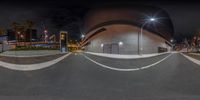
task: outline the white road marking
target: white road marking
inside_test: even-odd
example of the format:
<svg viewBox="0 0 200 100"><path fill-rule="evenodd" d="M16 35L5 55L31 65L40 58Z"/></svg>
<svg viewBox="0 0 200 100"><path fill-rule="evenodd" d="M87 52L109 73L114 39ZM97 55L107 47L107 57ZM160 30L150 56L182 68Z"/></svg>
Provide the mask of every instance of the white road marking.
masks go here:
<svg viewBox="0 0 200 100"><path fill-rule="evenodd" d="M56 59L49 61L41 63L35 64L13 64L1 61L0 62L0 66L6 68L13 70L25 71L29 71L41 69L45 68L57 63L65 58L71 54L72 53L69 53L65 55Z"/></svg>
<svg viewBox="0 0 200 100"><path fill-rule="evenodd" d="M116 54L112 54L100 53L88 52L84 52L90 54L97 56L105 57L109 58L122 59L133 59L146 58L153 57L165 54L172 53L174 52L170 52L158 53L147 54L139 55L130 55Z"/></svg>
<svg viewBox="0 0 200 100"><path fill-rule="evenodd" d="M83 55L85 58L98 65L104 68L105 68L117 71L134 71L146 69L156 65L165 60L173 54L169 54L169 55L162 59L161 60L149 65L138 68L127 69L117 68L111 67L100 63L95 61L96 60L93 60L87 56L85 55Z"/></svg>
<svg viewBox="0 0 200 100"><path fill-rule="evenodd" d="M182 55L189 60L196 64L200 65L200 61L191 57L186 55L182 53L180 54Z"/></svg>

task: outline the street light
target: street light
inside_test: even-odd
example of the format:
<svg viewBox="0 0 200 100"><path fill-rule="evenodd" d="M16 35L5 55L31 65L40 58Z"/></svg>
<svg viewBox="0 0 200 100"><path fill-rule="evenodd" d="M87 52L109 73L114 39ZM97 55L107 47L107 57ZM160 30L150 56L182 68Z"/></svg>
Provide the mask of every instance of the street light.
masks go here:
<svg viewBox="0 0 200 100"><path fill-rule="evenodd" d="M21 33L20 37L23 38L24 37Z"/></svg>
<svg viewBox="0 0 200 100"><path fill-rule="evenodd" d="M105 44L101 44L101 47L105 46L103 45Z"/></svg>
<svg viewBox="0 0 200 100"><path fill-rule="evenodd" d="M123 42L120 41L118 44L121 46L122 44L123 46Z"/></svg>
<svg viewBox="0 0 200 100"><path fill-rule="evenodd" d="M175 46L175 41L177 40L171 39L170 40L172 46L172 50L174 50Z"/></svg>
<svg viewBox="0 0 200 100"><path fill-rule="evenodd" d="M47 33L48 31L45 29L44 32L45 35L44 38L46 44L48 36Z"/></svg>
<svg viewBox="0 0 200 100"><path fill-rule="evenodd" d="M17 37L17 44L19 44L20 38L20 36L21 32L19 30L17 33L16 39Z"/></svg>
<svg viewBox="0 0 200 100"><path fill-rule="evenodd" d="M44 33L47 33L49 31L45 30L44 29Z"/></svg>
<svg viewBox="0 0 200 100"><path fill-rule="evenodd" d="M155 19L154 18L150 18L150 21L155 21Z"/></svg>
<svg viewBox="0 0 200 100"><path fill-rule="evenodd" d="M138 49L139 52L138 52L140 55L143 49L143 40L142 42L143 34L143 29L144 27L147 23L156 21L156 19L155 18L151 18L147 20L147 21L142 24L140 32L140 50ZM139 45L139 44L138 43L138 45Z"/></svg>
<svg viewBox="0 0 200 100"><path fill-rule="evenodd" d="M83 33L81 36L82 40L85 36Z"/></svg>
<svg viewBox="0 0 200 100"><path fill-rule="evenodd" d="M174 40L172 39L170 40L171 44Z"/></svg>

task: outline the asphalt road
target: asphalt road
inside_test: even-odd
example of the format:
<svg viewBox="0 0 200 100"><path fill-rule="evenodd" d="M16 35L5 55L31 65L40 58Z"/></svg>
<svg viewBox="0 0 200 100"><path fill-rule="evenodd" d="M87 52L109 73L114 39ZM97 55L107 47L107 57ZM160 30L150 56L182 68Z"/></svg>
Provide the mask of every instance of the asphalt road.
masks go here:
<svg viewBox="0 0 200 100"><path fill-rule="evenodd" d="M90 61L80 54L72 54L60 62L48 68L43 69L35 71L24 72L11 70L0 67L0 100L200 100L200 66L196 65L179 54L173 54L168 58L160 63L154 66L147 69L135 71L125 72L117 71L104 68Z"/></svg>

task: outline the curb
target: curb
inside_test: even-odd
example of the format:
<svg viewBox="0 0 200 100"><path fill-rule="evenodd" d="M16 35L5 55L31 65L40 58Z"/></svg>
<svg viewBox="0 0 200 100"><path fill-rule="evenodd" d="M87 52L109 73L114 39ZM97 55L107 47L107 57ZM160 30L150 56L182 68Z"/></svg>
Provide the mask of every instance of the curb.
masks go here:
<svg viewBox="0 0 200 100"><path fill-rule="evenodd" d="M182 53L180 54L182 55L189 60L194 63L198 65L200 65L200 60L198 60L189 56L186 55Z"/></svg>
<svg viewBox="0 0 200 100"><path fill-rule="evenodd" d="M8 69L22 71L28 71L37 70L41 69L46 68L59 62L71 54L72 53L67 53L69 54L65 54L65 55L53 60L41 63L33 64L13 64L1 61L0 62L0 66Z"/></svg>
<svg viewBox="0 0 200 100"><path fill-rule="evenodd" d="M38 55L31 55L27 56L13 55L1 55L0 53L0 56L9 57L19 57L23 58L36 57L40 57L49 56L61 54L67 54L65 53L60 53L56 54L52 54Z"/></svg>
<svg viewBox="0 0 200 100"><path fill-rule="evenodd" d="M127 55L113 54L98 53L88 52L83 52L85 53L97 56L110 58L119 59L135 59L146 58L153 57L165 54L171 54L172 52L158 53L151 54L137 55Z"/></svg>
<svg viewBox="0 0 200 100"><path fill-rule="evenodd" d="M27 54L21 54L23 55L17 54L12 54L14 53L8 54L0 53L0 56L9 57L25 57L23 58L30 57L39 57L48 56L60 54L67 54L65 53L58 52L51 54L52 53L47 54L49 53L45 54L41 54L43 53L32 55L28 55L31 53ZM42 50L40 50L40 51L44 51ZM19 51L22 52L24 51ZM14 52L14 51L13 50L13 52ZM26 52L26 51L25 50L25 52ZM28 50L28 52L29 52L29 51ZM38 51L39 51L39 50L38 50Z"/></svg>
<svg viewBox="0 0 200 100"><path fill-rule="evenodd" d="M85 55L83 55L85 58L98 65L104 68L116 71L128 72L133 71L137 71L147 69L152 67L160 63L168 58L172 55L172 53L162 59L154 63L150 64L146 66L144 66L137 68L124 69L122 68L117 68L110 66L105 65L95 61L96 60L93 60Z"/></svg>

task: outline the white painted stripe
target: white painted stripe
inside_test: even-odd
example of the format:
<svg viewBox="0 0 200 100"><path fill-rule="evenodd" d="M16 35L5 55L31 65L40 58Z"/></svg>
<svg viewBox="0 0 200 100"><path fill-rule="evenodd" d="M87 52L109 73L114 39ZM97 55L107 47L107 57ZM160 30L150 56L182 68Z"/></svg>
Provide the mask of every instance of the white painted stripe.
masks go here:
<svg viewBox="0 0 200 100"><path fill-rule="evenodd" d="M138 68L127 69L117 68L111 67L100 63L95 61L96 60L93 60L87 56L85 54L84 56L85 58L98 65L104 68L105 68L117 71L134 71L146 69L156 65L165 60L173 54L169 54L169 55L159 61L149 65Z"/></svg>
<svg viewBox="0 0 200 100"><path fill-rule="evenodd" d="M200 65L200 61L191 57L186 55L182 53L180 54L182 55L189 60L196 64Z"/></svg>
<svg viewBox="0 0 200 100"><path fill-rule="evenodd" d="M157 53L149 54L135 55L129 55L117 54L113 54L99 53L89 52L85 52L85 53L94 55L104 57L110 58L121 59L133 59L146 58L153 57L165 54L168 54L172 52Z"/></svg>
<svg viewBox="0 0 200 100"><path fill-rule="evenodd" d="M7 68L13 70L25 71L29 71L41 69L45 68L57 63L65 58L71 54L72 53L69 53L65 55L56 59L49 61L41 63L35 64L13 64L1 61L0 62L0 66L5 67L3 68Z"/></svg>

